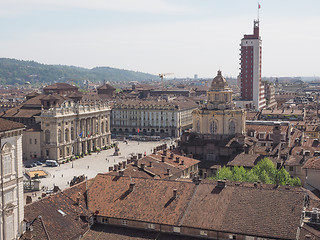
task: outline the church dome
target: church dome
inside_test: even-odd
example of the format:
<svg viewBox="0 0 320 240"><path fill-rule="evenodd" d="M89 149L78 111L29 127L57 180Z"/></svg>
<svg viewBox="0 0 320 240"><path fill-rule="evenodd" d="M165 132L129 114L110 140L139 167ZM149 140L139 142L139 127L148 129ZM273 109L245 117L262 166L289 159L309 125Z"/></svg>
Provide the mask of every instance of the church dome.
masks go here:
<svg viewBox="0 0 320 240"><path fill-rule="evenodd" d="M227 89L225 90L229 89L226 79L223 77L220 70L218 70L217 76L212 80L210 90L222 90Z"/></svg>

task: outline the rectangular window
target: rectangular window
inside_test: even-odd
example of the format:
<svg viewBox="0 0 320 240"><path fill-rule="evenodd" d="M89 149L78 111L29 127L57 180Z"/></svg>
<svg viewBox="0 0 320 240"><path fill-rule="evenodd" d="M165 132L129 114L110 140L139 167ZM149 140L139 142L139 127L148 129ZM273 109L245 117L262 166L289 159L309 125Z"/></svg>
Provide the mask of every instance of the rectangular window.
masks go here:
<svg viewBox="0 0 320 240"><path fill-rule="evenodd" d="M122 220L122 225L127 225L127 220Z"/></svg>
<svg viewBox="0 0 320 240"><path fill-rule="evenodd" d="M32 144L32 139L30 138L29 140L29 144Z"/></svg>
<svg viewBox="0 0 320 240"><path fill-rule="evenodd" d="M173 227L173 232L178 233L180 233L180 227Z"/></svg>
<svg viewBox="0 0 320 240"><path fill-rule="evenodd" d="M37 144L37 139L35 139L34 144Z"/></svg>
<svg viewBox="0 0 320 240"><path fill-rule="evenodd" d="M6 155L4 156L3 157L3 167L4 165L3 173L4 175L12 173L12 166L11 155Z"/></svg>
<svg viewBox="0 0 320 240"><path fill-rule="evenodd" d="M148 226L149 229L155 229L155 224L153 224L149 223Z"/></svg>
<svg viewBox="0 0 320 240"><path fill-rule="evenodd" d="M200 235L205 236L209 235L208 234L207 231L201 230L200 231Z"/></svg>

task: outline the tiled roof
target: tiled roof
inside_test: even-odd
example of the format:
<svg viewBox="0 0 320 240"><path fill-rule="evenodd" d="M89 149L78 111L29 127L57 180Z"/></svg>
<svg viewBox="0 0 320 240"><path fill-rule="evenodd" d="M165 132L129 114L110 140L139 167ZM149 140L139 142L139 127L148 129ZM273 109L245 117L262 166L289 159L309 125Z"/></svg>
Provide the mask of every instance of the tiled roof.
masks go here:
<svg viewBox="0 0 320 240"><path fill-rule="evenodd" d="M23 128L26 127L23 124L15 122L1 118L0 119L0 132L11 130Z"/></svg>
<svg viewBox="0 0 320 240"><path fill-rule="evenodd" d="M65 83L54 83L54 84L47 86L42 89L46 90L50 90L61 89L67 90L72 89L70 90L77 89L78 89L78 87Z"/></svg>
<svg viewBox="0 0 320 240"><path fill-rule="evenodd" d="M24 209L25 216L25 220L32 221L39 216L41 216L44 226L51 240L72 239L78 238L80 234L84 234L89 228L89 224L82 216L89 216L90 214L83 205L78 206L77 203L67 196L64 193L60 192L44 198L36 202L26 205ZM43 239L43 232L40 228L39 231L33 231L34 239Z"/></svg>
<svg viewBox="0 0 320 240"><path fill-rule="evenodd" d="M243 154L239 154L227 164L229 166L238 166L249 167L253 167L264 157L259 154L247 154L241 153Z"/></svg>
<svg viewBox="0 0 320 240"><path fill-rule="evenodd" d="M273 131L274 126L269 125L265 125L249 124L247 122L246 126L246 130L248 131L252 129L253 130L259 133L259 132L272 133ZM281 133L286 133L288 129L288 126L281 126Z"/></svg>
<svg viewBox="0 0 320 240"><path fill-rule="evenodd" d="M320 170L320 157L315 157L308 159L308 161L304 164L303 168L310 169Z"/></svg>
<svg viewBox="0 0 320 240"><path fill-rule="evenodd" d="M297 229L300 223L300 219L304 198L304 192L300 188L288 190L281 188L271 188L232 186L228 186L222 189L218 188L216 184L208 183L199 185L197 191L192 200L192 203L185 214L184 220L181 224L186 226L223 231L248 235L268 236L270 238L294 239L296 234Z"/></svg>
<svg viewBox="0 0 320 240"><path fill-rule="evenodd" d="M248 235L263 236L271 238L294 239L300 223L301 212L303 208L304 197L306 193L304 189L285 186L265 185L265 184L254 187L252 183L234 184L229 182L225 188L218 188L216 182L210 181L204 181L198 185L188 182L121 177L99 174L95 179L89 190L88 198L90 211L97 212L101 216L155 223L204 229ZM130 182L136 183L133 192L129 191ZM173 189L177 189L177 197L172 199Z"/></svg>
<svg viewBox="0 0 320 240"><path fill-rule="evenodd" d="M98 90L103 89L116 90L116 88L115 88L109 84L108 85L107 83L97 88Z"/></svg>
<svg viewBox="0 0 320 240"><path fill-rule="evenodd" d="M89 209L94 212L98 211L100 216L104 216L144 221L152 223L159 223L173 225L177 225L183 212L184 212L195 188L195 184L187 184L183 182L163 180L155 180L139 178L123 177L112 176L108 175L98 174L89 190L88 197ZM131 182L135 182L135 188L131 193L129 190L129 186ZM177 189L177 199L172 199L173 193L173 189Z"/></svg>

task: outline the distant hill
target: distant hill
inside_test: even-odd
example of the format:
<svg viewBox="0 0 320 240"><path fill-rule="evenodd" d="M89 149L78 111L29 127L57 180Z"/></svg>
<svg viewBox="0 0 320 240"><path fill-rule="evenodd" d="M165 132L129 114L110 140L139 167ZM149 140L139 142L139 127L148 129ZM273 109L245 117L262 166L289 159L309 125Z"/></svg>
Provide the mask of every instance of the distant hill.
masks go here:
<svg viewBox="0 0 320 240"><path fill-rule="evenodd" d="M92 69L88 69L79 67L62 65L51 65L41 64L34 61L26 61L4 58L0 58L0 84L6 84L10 85L17 84L22 84L29 82L32 84L47 84L55 82L66 82L75 81L73 82L81 85L85 79L94 82L99 82L108 81L112 82L123 81L141 81L157 79L157 76L145 73L126 70L107 67L97 67Z"/></svg>

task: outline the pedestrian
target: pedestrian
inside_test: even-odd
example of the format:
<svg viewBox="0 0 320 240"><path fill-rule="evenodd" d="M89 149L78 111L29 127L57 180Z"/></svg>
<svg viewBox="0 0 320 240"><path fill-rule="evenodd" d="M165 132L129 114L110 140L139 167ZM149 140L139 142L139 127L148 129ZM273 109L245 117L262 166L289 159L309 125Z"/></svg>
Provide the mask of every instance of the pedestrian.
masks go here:
<svg viewBox="0 0 320 240"><path fill-rule="evenodd" d="M61 176L63 179L63 174Z"/></svg>
<svg viewBox="0 0 320 240"><path fill-rule="evenodd" d="M53 178L55 178L55 175L53 175Z"/></svg>
<svg viewBox="0 0 320 240"><path fill-rule="evenodd" d="M87 167L89 170L89 165Z"/></svg>

